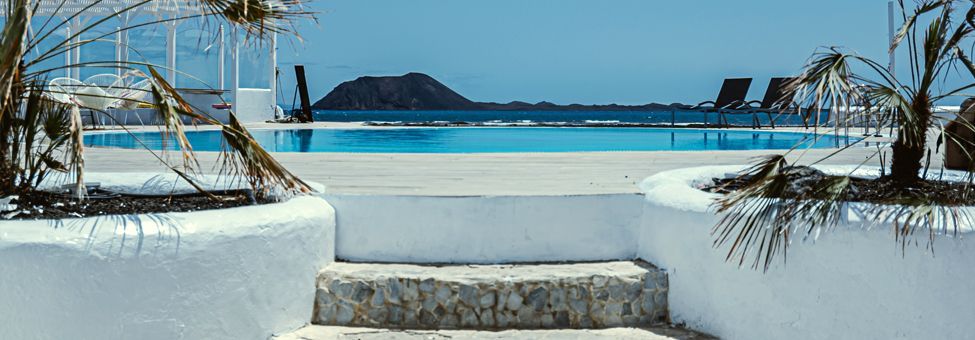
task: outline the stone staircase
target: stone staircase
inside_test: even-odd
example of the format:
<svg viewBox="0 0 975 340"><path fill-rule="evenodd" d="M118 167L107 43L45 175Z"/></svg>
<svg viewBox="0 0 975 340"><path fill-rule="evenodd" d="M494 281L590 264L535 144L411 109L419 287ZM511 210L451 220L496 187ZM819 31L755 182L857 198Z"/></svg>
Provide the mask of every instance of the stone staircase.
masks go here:
<svg viewBox="0 0 975 340"><path fill-rule="evenodd" d="M516 329L595 329L617 327L647 327L666 324L668 315L667 299L668 287L667 273L644 262L619 261L569 264L423 266L419 265L335 262L319 273L313 323L319 325L405 329L509 330Z"/></svg>

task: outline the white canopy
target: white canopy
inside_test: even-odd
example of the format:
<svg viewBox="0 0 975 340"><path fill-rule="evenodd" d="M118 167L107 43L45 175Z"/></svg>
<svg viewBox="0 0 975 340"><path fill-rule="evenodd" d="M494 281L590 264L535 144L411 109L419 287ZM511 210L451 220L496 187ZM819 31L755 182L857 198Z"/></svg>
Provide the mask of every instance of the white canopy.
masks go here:
<svg viewBox="0 0 975 340"><path fill-rule="evenodd" d="M170 17L178 15L189 15L203 12L199 1L191 0L154 0L138 5L146 1L136 0L41 0L35 16L49 16L54 15L69 16L82 11L82 17L100 17L118 15L120 11L133 6L139 6L128 11L132 15L152 15L164 17ZM0 16L4 16L6 12L7 1L0 4Z"/></svg>
<svg viewBox="0 0 975 340"><path fill-rule="evenodd" d="M94 18L118 16L120 21L120 31L116 37L116 61L125 62L129 60L128 33L124 28L130 26L132 18L140 16L151 16L159 19L180 18L204 13L205 8L201 4L201 0L152 0L147 2L143 0L37 0L37 10L34 16L60 16L66 19L80 12L65 28L67 37L82 29L83 24ZM176 86L177 71L176 52L176 29L181 21L168 21L161 23L166 29L166 64L168 81ZM230 29L231 71L230 87L232 99L235 106L239 103L239 54L240 38L236 29ZM269 45L269 56L270 76L269 83L271 107L264 109L273 114L276 104L276 55L277 49L276 34L272 33ZM218 41L219 46L218 83L219 89L224 90L224 29L220 26ZM81 45L72 48L65 53L66 65L80 64ZM66 71L66 77L80 79L79 67L69 67ZM6 6L10 2L0 1L0 18L7 14ZM74 37L74 43L80 43L80 37Z"/></svg>

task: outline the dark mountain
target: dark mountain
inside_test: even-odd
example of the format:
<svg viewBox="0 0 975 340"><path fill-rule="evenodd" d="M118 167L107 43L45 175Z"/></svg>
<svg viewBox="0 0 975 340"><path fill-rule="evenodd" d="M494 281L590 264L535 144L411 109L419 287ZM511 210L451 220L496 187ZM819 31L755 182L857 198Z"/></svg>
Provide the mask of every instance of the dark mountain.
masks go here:
<svg viewBox="0 0 975 340"><path fill-rule="evenodd" d="M478 105L455 92L431 77L420 73L409 73L398 77L361 77L355 80L342 83L312 106L316 109L339 110L472 110L477 109Z"/></svg>
<svg viewBox="0 0 975 340"><path fill-rule="evenodd" d="M636 106L616 105L583 105L579 104L561 105L543 101L535 104L517 101L504 104L474 102L460 95L428 75L417 73L409 73L403 76L375 77L361 77L355 80L342 83L313 105L313 109L350 111L361 110L459 110L536 111L645 111L688 107L681 104L666 105L654 103Z"/></svg>

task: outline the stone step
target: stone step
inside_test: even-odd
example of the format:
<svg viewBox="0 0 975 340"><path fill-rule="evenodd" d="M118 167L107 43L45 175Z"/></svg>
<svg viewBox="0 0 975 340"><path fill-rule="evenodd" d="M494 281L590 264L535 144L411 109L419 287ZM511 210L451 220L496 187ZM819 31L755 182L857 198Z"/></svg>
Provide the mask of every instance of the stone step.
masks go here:
<svg viewBox="0 0 975 340"><path fill-rule="evenodd" d="M496 332L492 331L460 330L408 330L331 326L310 325L291 333L275 336L272 340L427 340L466 339L475 340L479 339L488 340L534 340L543 339L562 340L566 339L595 340L711 340L716 338L712 336L680 328L666 326L645 328L611 328L594 330L590 329L580 330L568 329L546 330L509 330Z"/></svg>
<svg viewBox="0 0 975 340"><path fill-rule="evenodd" d="M470 265L428 266L396 264L350 263L334 262L319 273L313 323L322 325L422 329L473 329L477 330L567 328L582 329L627 326L647 326L665 324L668 316L667 301L668 284L666 273L644 262L619 261L591 263L520 265Z"/></svg>

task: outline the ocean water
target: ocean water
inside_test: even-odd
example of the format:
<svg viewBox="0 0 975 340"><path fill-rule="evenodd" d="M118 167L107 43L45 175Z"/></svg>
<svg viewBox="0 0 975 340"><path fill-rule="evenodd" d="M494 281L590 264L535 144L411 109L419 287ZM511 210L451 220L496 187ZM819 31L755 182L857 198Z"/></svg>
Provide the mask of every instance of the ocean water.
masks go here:
<svg viewBox="0 0 975 340"><path fill-rule="evenodd" d="M718 114L678 110L670 111L332 111L316 110L313 117L318 121L353 122L365 121L376 122L432 122L436 121L457 122L476 122L481 123L490 122L501 123L524 122L549 122L584 123L591 122L614 123L670 124L673 116L675 124L704 123L707 115L708 122L717 124ZM772 115L777 126L791 125L796 126L803 125L798 115ZM731 124L751 126L752 114L731 114L726 116ZM768 126L769 119L765 113L757 115L763 126Z"/></svg>
<svg viewBox="0 0 975 340"><path fill-rule="evenodd" d="M610 127L592 128L549 127L462 127L458 128L392 128L318 129L258 129L250 131L261 145L271 152L348 152L371 153L470 153L624 151L688 151L721 150L787 149L794 146L818 148L839 147L856 141L856 138L839 137L776 131L745 131L702 129L638 128ZM89 134L85 136L85 145L139 149L143 143L153 149L163 149L161 134L154 132L120 133ZM186 134L195 151L221 151L221 134L217 131L191 131ZM175 144L171 141L167 145L171 150Z"/></svg>

